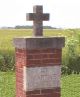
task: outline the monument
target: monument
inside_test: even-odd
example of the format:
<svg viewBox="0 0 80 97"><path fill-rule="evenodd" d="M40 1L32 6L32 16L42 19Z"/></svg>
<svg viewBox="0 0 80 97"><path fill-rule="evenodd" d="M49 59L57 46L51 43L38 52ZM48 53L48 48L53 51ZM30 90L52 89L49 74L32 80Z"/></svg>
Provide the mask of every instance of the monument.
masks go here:
<svg viewBox="0 0 80 97"><path fill-rule="evenodd" d="M14 38L15 54L16 72L16 97L60 97L61 93L60 90L60 86L61 68L61 61L62 51L62 47L64 47L64 41L65 41L64 37L44 37L43 34L43 20L49 20L49 14L43 14L43 7L41 6L34 6L33 9L34 13L28 13L27 16L27 20L33 20L34 25L33 26L33 35L35 36L30 37L26 37Z"/></svg>

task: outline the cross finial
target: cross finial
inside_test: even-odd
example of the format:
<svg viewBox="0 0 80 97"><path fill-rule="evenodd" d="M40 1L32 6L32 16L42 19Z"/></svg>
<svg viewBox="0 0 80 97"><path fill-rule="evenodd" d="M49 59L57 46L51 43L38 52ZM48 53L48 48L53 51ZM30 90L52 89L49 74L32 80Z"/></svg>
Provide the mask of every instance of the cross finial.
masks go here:
<svg viewBox="0 0 80 97"><path fill-rule="evenodd" d="M43 34L43 21L45 21L49 20L49 14L47 13L43 14L43 7L41 6L34 6L33 8L33 12L35 13L27 13L27 20L28 20L32 21L33 19L33 34L36 36L42 36Z"/></svg>

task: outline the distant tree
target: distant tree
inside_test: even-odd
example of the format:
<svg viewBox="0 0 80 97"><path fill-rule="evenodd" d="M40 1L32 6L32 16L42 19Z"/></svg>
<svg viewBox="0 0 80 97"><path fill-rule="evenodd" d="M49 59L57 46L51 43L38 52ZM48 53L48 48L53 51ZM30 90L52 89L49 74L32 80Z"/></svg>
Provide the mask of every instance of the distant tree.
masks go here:
<svg viewBox="0 0 80 97"><path fill-rule="evenodd" d="M32 29L33 27L34 26L25 25L27 26L22 25L21 27L21 25L17 25L16 27L15 25L15 29ZM55 27L47 26L43 26L44 29L57 29Z"/></svg>

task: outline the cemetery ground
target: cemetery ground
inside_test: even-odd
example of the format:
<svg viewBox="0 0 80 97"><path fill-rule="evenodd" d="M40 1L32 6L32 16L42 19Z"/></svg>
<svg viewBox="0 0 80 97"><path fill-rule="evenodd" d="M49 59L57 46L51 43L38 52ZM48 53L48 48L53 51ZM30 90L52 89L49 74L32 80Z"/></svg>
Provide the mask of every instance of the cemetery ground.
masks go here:
<svg viewBox="0 0 80 97"><path fill-rule="evenodd" d="M79 75L80 71L80 29L57 29L53 30L44 30L44 36L58 36L58 37L60 36L65 37L66 42L65 43L65 48L63 48L62 61L62 71L63 75L62 73L61 84L62 82L61 86L61 90L62 96L60 97L80 97L80 73ZM15 53L14 51L15 49L13 45L13 39L14 37L31 36L32 32L32 30L30 29L16 29L18 30L14 29L10 29L6 30L7 29L1 29L0 32L0 97L15 97L15 81L14 62L15 64L14 59L14 53Z"/></svg>

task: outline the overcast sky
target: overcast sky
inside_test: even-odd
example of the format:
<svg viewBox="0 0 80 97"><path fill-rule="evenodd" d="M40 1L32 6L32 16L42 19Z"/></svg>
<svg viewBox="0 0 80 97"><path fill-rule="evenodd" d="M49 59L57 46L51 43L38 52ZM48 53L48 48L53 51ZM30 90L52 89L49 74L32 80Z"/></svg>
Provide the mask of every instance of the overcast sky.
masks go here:
<svg viewBox="0 0 80 97"><path fill-rule="evenodd" d="M32 26L32 22L30 21L26 21L26 13L33 12L33 5L43 5L44 12L50 13L50 21L46 22L44 22L44 25L49 25L55 27L70 28L79 28L80 26L80 0L0 0L0 26L8 26L23 25L29 25L31 24Z"/></svg>

